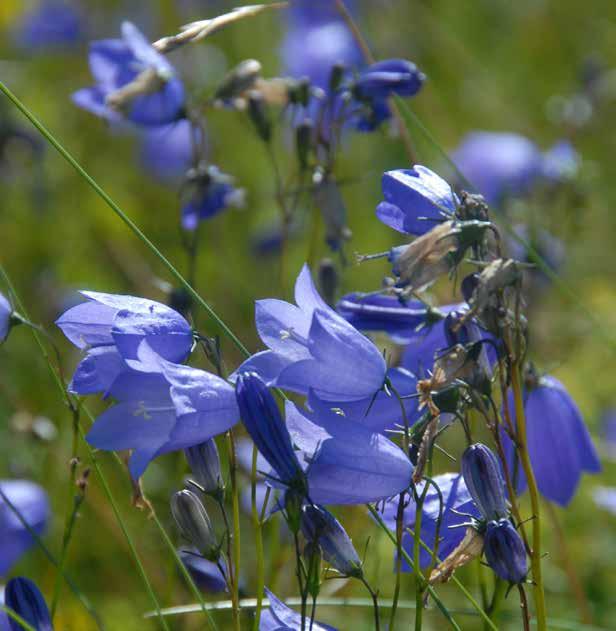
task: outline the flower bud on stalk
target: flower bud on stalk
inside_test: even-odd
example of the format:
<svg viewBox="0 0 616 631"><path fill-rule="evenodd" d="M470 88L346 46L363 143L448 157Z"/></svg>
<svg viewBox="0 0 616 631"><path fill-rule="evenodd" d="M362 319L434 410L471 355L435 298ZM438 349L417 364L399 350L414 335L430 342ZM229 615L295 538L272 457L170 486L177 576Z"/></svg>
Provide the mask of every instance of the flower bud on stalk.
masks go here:
<svg viewBox="0 0 616 631"><path fill-rule="evenodd" d="M226 102L230 101L240 96L246 91L253 87L255 83L260 76L262 67L259 61L253 59L249 59L243 61L231 70L225 77L214 94L214 99Z"/></svg>
<svg viewBox="0 0 616 631"><path fill-rule="evenodd" d="M304 119L296 128L295 132L296 136L296 151L299 164L302 170L308 168L309 158L312 148L313 122L309 119Z"/></svg>
<svg viewBox="0 0 616 631"><path fill-rule="evenodd" d="M302 522L302 531L306 540L318 543L322 551L325 561L344 576L355 577L362 577L362 566L358 555L347 533L335 517L324 508L314 505L307 505L303 507Z"/></svg>
<svg viewBox="0 0 616 631"><path fill-rule="evenodd" d="M351 238L351 232L347 225L347 213L345 204L339 189L334 180L326 173L319 169L314 174L313 178L315 203L320 210L325 224L326 241L330 248L335 251L339 250L343 242Z"/></svg>
<svg viewBox="0 0 616 631"><path fill-rule="evenodd" d="M248 94L248 114L260 138L266 143L271 142L272 132L272 125L267 113L267 108L263 97L257 90L251 90Z"/></svg>
<svg viewBox="0 0 616 631"><path fill-rule="evenodd" d="M511 522L506 519L488 522L484 537L484 552L488 563L499 578L514 584L518 584L524 581L528 572L527 557L523 541Z"/></svg>
<svg viewBox="0 0 616 631"><path fill-rule="evenodd" d="M196 481L202 488L205 493L216 498L220 497L224 487L222 479L220 460L215 440L211 439L203 443L185 449L185 455Z"/></svg>
<svg viewBox="0 0 616 631"><path fill-rule="evenodd" d="M173 516L183 536L200 551L205 559L214 562L220 558L220 546L216 539L212 524L206 510L198 496L190 490L185 489L174 494L171 500L171 508Z"/></svg>
<svg viewBox="0 0 616 631"><path fill-rule="evenodd" d="M466 485L473 499L483 518L487 521L498 520L507 517L507 509L505 491L505 484L501 472L500 465L494 453L486 446L479 442L468 447L462 455L461 464L461 470Z"/></svg>
<svg viewBox="0 0 616 631"><path fill-rule="evenodd" d="M335 301L336 290L337 290L339 283L339 277L334 262L329 258L323 258L319 264L318 272L319 286L322 296L329 305L333 305Z"/></svg>

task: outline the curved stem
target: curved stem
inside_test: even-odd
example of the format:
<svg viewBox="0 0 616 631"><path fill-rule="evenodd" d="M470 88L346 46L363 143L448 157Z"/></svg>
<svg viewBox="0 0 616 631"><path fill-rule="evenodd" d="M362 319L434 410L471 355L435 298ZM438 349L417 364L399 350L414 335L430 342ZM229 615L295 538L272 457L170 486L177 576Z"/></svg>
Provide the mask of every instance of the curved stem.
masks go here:
<svg viewBox="0 0 616 631"><path fill-rule="evenodd" d="M371 587L364 576L362 575L361 579L360 579L368 591L372 599L373 605L374 617L375 627L375 631L380 631L380 617L379 613L378 592L375 592Z"/></svg>

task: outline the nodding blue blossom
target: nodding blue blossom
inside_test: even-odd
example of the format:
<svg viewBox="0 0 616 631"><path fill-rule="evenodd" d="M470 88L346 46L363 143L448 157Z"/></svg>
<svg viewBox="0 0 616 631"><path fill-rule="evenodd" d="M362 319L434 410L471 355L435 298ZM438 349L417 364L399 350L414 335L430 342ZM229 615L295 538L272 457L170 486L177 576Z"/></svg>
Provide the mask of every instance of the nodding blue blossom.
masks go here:
<svg viewBox="0 0 616 631"><path fill-rule="evenodd" d="M501 519L497 521L490 521L487 525L484 535L484 552L487 562L498 577L510 583L517 584L524 582L528 571L528 564L526 550L521 537L511 522L507 519Z"/></svg>
<svg viewBox="0 0 616 631"><path fill-rule="evenodd" d="M304 628L311 627L312 631L338 631L334 627L315 621L311 625L309 620L305 620L303 626L301 614L294 611L288 607L273 594L269 589L265 588L265 594L269 602L269 608L263 611L260 618L259 631L300 631Z"/></svg>
<svg viewBox="0 0 616 631"><path fill-rule="evenodd" d="M361 577L362 573L362 563L347 533L335 517L323 507L315 505L305 505L302 510L302 531L307 541L317 543L321 549L323 555L323 559L344 576Z"/></svg>
<svg viewBox="0 0 616 631"><path fill-rule="evenodd" d="M401 169L385 172L382 178L382 189L384 200L377 205L376 214L378 219L386 225L401 233L419 236L429 231L438 223L451 218L455 215L459 200L448 183L434 172L421 165L416 165L411 169Z"/></svg>
<svg viewBox="0 0 616 631"><path fill-rule="evenodd" d="M195 547L188 549L182 549L178 551L181 560L188 570L198 586L204 591L211 593L217 593L226 591L227 587L226 581L217 563L208 560L201 555Z"/></svg>
<svg viewBox="0 0 616 631"><path fill-rule="evenodd" d="M242 421L248 432L258 449L273 469L277 480L289 488L305 494L307 490L305 476L293 447L289 433L278 407L270 391L261 378L255 373L242 373L237 377L236 386L237 401Z"/></svg>
<svg viewBox="0 0 616 631"><path fill-rule="evenodd" d="M167 182L179 181L186 173L194 162L195 147L203 142L203 134L188 119L182 119L166 125L144 128L141 136L140 149L140 163L146 170L160 180Z"/></svg>
<svg viewBox="0 0 616 631"><path fill-rule="evenodd" d="M545 498L562 506L568 505L575 493L583 472L600 473L601 467L597 453L578 407L561 382L551 376L546 375L539 378L530 371L527 376L524 397L524 409L526 418L527 440L527 448L539 491ZM517 481L516 490L521 493L526 487L526 479L518 458L514 456L514 446L504 430L502 434L504 448L509 458L509 468L512 478ZM510 392L508 403L512 419L515 424L515 415L512 396Z"/></svg>
<svg viewBox="0 0 616 631"><path fill-rule="evenodd" d="M573 178L577 172L579 165L579 157L568 141L560 142L543 154L534 142L523 136L513 133L476 131L468 134L451 156L453 161L468 181L485 197L489 204L498 205L509 197L519 197L528 194L539 182L556 183Z"/></svg>
<svg viewBox="0 0 616 631"><path fill-rule="evenodd" d="M487 521L497 520L506 517L508 513L506 499L505 483L501 471L501 466L495 455L487 446L480 443L475 443L467 448L464 452L461 459L461 471L467 488L483 519Z"/></svg>
<svg viewBox="0 0 616 631"><path fill-rule="evenodd" d="M200 165L196 168L192 169L187 172L182 195L183 203L181 211L182 219L181 218L182 227L186 230L195 230L201 221L211 218L230 207L240 207L244 205L245 194L244 189L236 188L233 183L233 178L223 173L216 167L212 165Z"/></svg>
<svg viewBox="0 0 616 631"><path fill-rule="evenodd" d="M90 70L97 83L94 87L81 89L73 94L73 102L84 109L111 121L119 121L125 118L138 125L161 125L173 122L185 116L185 95L183 83L175 75L175 70L163 55L157 52L139 30L131 22L123 22L122 27L122 39L110 39L91 42L89 56Z"/></svg>
<svg viewBox="0 0 616 631"><path fill-rule="evenodd" d="M383 435L346 418L328 409L318 409L313 412L300 410L294 403L286 402L286 420L293 442L300 451L301 460L305 463L311 501L318 504L362 504L381 501L399 493L409 486L413 472L413 466L402 450Z"/></svg>
<svg viewBox="0 0 616 631"><path fill-rule="evenodd" d="M81 291L82 295L89 300L66 311L56 322L67 338L78 348L86 351L86 355L77 368L69 387L76 394L108 393L117 378L128 371L126 361L136 359L138 346L144 339L155 353L172 362L180 362L186 359L193 345L193 333L186 319L174 310L160 303L136 297L85 291Z"/></svg>
<svg viewBox="0 0 616 631"><path fill-rule="evenodd" d="M145 340L139 347L137 360L129 360L129 370L113 383L108 393L118 402L98 417L86 437L89 443L96 448L111 451L130 449L134 450L129 461L129 469L134 480L141 476L151 460L160 455L200 444L221 433L225 432L239 420L233 387L222 379L204 371L167 362L154 353Z"/></svg>
<svg viewBox="0 0 616 631"><path fill-rule="evenodd" d="M445 473L432 478L440 491L440 495L432 485L428 487L422 508L421 539L430 549L434 549L437 533L437 525L441 516L440 527L438 532L439 542L437 553L438 559L445 559L463 540L465 533L463 525L470 521L470 517L479 518L479 512L474 504L461 474ZM394 498L385 504L383 519L391 530L395 532L399 498ZM403 527L414 529L416 514L416 502L407 495L403 515ZM406 552L413 558L413 537L405 530L402 543ZM429 566L432 560L432 555L422 548L420 552L420 566L424 568ZM413 568L402 558L402 571L411 572ZM417 487L417 492L422 494L426 482L421 482Z"/></svg>
<svg viewBox="0 0 616 631"><path fill-rule="evenodd" d="M189 447L185 451L185 455L195 480L203 489L206 494L219 495L223 488L223 482L219 455L215 440L212 438L202 443Z"/></svg>
<svg viewBox="0 0 616 631"><path fill-rule="evenodd" d="M171 509L173 517L183 537L197 549L209 561L216 562L220 556L220 545L217 541L214 529L208 514L203 504L197 495L188 489L184 489L173 494L171 500Z"/></svg>
<svg viewBox="0 0 616 631"><path fill-rule="evenodd" d="M334 64L342 64L350 68L359 66L362 62L362 53L355 39L338 11L329 1L295 0L285 13L288 20L288 27L283 42L281 50L285 74L297 78L308 77L313 85L326 90Z"/></svg>
<svg viewBox="0 0 616 631"><path fill-rule="evenodd" d="M8 336L10 328L11 328L13 312L12 306L6 297L0 293L0 343L4 341Z"/></svg>
<svg viewBox="0 0 616 631"><path fill-rule="evenodd" d="M35 583L27 578L21 577L17 577L10 580L6 586L4 596L6 606L17 614L27 623L37 631L53 631L51 617L45 601L41 593ZM23 628L21 624L9 617L8 622L10 631L22 631Z"/></svg>
<svg viewBox="0 0 616 631"><path fill-rule="evenodd" d="M377 347L326 304L315 288L308 268L305 264L295 283L295 300L298 306L276 299L259 300L256 304L256 325L260 338L270 350L258 353L242 364L237 372L255 371L269 384L307 395L310 389L322 400L341 402L359 401L374 396L383 386L387 370L385 360Z"/></svg>
<svg viewBox="0 0 616 631"><path fill-rule="evenodd" d="M15 508L30 527L33 532L40 536L44 533L51 515L49 499L44 489L31 481L23 480L0 480L0 576L6 575L14 564L35 544L35 540L30 531L23 524L21 520L13 510L10 505ZM4 497L8 498L8 503L4 501Z"/></svg>
<svg viewBox="0 0 616 631"><path fill-rule="evenodd" d="M63 0L42 0L33 10L29 11L22 16L15 35L16 44L25 50L37 52L46 52L71 48L80 43L84 35L85 26L83 17L75 7Z"/></svg>

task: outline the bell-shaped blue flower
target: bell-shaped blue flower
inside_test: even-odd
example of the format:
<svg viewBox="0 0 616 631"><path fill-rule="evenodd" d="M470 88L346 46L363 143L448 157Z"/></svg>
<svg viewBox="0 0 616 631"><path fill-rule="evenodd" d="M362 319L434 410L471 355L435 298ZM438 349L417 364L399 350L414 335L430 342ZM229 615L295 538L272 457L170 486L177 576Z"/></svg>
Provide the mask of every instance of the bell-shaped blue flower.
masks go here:
<svg viewBox="0 0 616 631"><path fill-rule="evenodd" d="M48 52L54 50L60 50L74 47L80 43L84 35L85 26L82 14L70 3L63 0L42 0L37 6L22 16L16 32L15 39L18 46L30 52Z"/></svg>
<svg viewBox="0 0 616 631"><path fill-rule="evenodd" d="M265 588L265 594L269 602L269 608L263 611L260 618L259 631L300 631L311 626L312 631L337 631L334 627L315 621L311 625L309 619L305 619L303 628L301 614L294 611L288 607L273 594L269 589Z"/></svg>
<svg viewBox="0 0 616 631"><path fill-rule="evenodd" d="M378 219L386 225L401 233L419 236L431 230L436 223L449 219L455 215L458 200L450 185L433 171L421 165L416 165L411 169L401 169L385 172L382 178L382 189L384 200L377 207L376 212Z"/></svg>
<svg viewBox="0 0 616 631"><path fill-rule="evenodd" d="M443 560L462 542L465 532L464 524L470 520L466 514L479 518L479 513L466 486L462 474L446 473L433 477L442 497L442 505L439 495L433 486L429 486L423 503L421 525L421 539L430 549L434 549L437 532L437 524L440 516L438 559ZM399 498L395 498L386 503L382 518L391 530L395 532ZM416 503L407 496L403 520L404 527L414 530L416 514ZM403 537L403 547L412 559L414 543L413 537L406 530ZM433 557L422 547L420 554L420 564L422 568L429 566ZM409 572L413 570L403 558L402 563L402 571ZM418 493L422 493L424 482L417 487Z"/></svg>
<svg viewBox="0 0 616 631"><path fill-rule="evenodd" d="M528 572L528 565L527 556L524 544L520 535L508 519L488 522L484 537L484 552L487 562L498 577L513 584L518 584L524 581Z"/></svg>
<svg viewBox="0 0 616 631"><path fill-rule="evenodd" d="M7 583L4 596L6 606L17 614L26 622L37 631L53 631L50 613L43 597L35 583L29 579L22 577L17 577L12 579ZM9 617L8 623L11 631L22 631L23 628L21 624Z"/></svg>
<svg viewBox="0 0 616 631"><path fill-rule="evenodd" d="M173 67L164 56L155 50L141 32L131 22L123 22L122 27L122 39L99 40L91 43L89 56L90 70L97 83L94 87L82 89L73 94L73 101L79 106L108 120L117 121L125 118L138 125L155 126L170 123L184 117L185 95L183 83L175 76Z"/></svg>
<svg viewBox="0 0 616 631"><path fill-rule="evenodd" d="M537 383L527 389L524 395L524 408L526 419L528 451L539 491L545 498L562 506L566 506L572 500L583 472L598 473L601 469L598 456L578 407L563 385L553 377L547 375L538 379ZM509 456L509 467L512 477L517 480L517 491L522 492L526 486L526 479L519 460L513 457L514 448L506 433L502 431L503 444ZM513 399L510 393L509 400L509 408L515 423Z"/></svg>
<svg viewBox="0 0 616 631"><path fill-rule="evenodd" d="M414 96L421 88L425 80L425 76L414 63L404 59L388 59L370 65L361 72L354 84L354 95L361 100L368 100L383 101L393 94L405 97Z"/></svg>
<svg viewBox="0 0 616 631"><path fill-rule="evenodd" d="M0 576L5 576L23 554L36 543L29 529L24 526L21 520L8 504L12 505L35 533L40 536L44 533L51 515L49 500L47 495L43 488L30 481L24 480L0 480ZM5 502L3 495L7 498L9 503Z"/></svg>
<svg viewBox="0 0 616 631"><path fill-rule="evenodd" d="M293 448L289 432L271 392L260 377L254 373L242 373L237 377L236 386L237 401L242 421L252 439L260 452L274 470L278 480L288 487L305 492L306 488L304 473Z"/></svg>
<svg viewBox="0 0 616 631"><path fill-rule="evenodd" d="M7 337L11 326L11 319L13 312L12 306L6 297L0 293L0 343L4 341Z"/></svg>
<svg viewBox="0 0 616 631"><path fill-rule="evenodd" d="M225 432L239 420L233 387L222 379L203 371L165 361L150 349L147 342L143 341L138 352L138 360L128 360L130 370L115 381L110 390L110 395L118 402L99 416L87 435L88 443L97 448L110 451L130 449L134 450L129 462L130 473L135 479L141 476L151 460L159 455L200 444L221 433Z"/></svg>
<svg viewBox="0 0 616 631"><path fill-rule="evenodd" d="M306 469L310 492L310 499L317 504L362 504L384 500L408 488L413 472L412 464L400 448L384 436L354 421L349 420L330 410L320 409L313 412L301 410L293 403L287 401L286 408L287 425L294 443L300 450Z"/></svg>
<svg viewBox="0 0 616 631"><path fill-rule="evenodd" d="M472 497L484 520L489 521L501 519L507 516L507 510L505 484L501 471L501 466L495 455L487 446L480 443L475 443L467 448L462 455L461 464L461 470L466 486Z"/></svg>
<svg viewBox="0 0 616 631"><path fill-rule="evenodd" d="M174 310L160 303L136 297L86 291L80 292L89 300L66 311L55 323L75 346L86 351L86 355L75 371L70 387L71 391L78 394L107 393L117 378L128 370L126 361L136 359L140 343L145 340L153 351L168 361L180 362L186 359L193 345L193 333L187 320Z"/></svg>
<svg viewBox="0 0 616 631"><path fill-rule="evenodd" d="M386 364L380 351L375 345L324 302L314 286L308 266L304 266L296 281L295 296L297 306L280 300L272 299L257 301L255 320L260 337L270 350L258 353L243 363L238 372L256 371L267 383L304 394L311 390L322 400L342 402L359 401L373 396L382 388L386 375Z"/></svg>
<svg viewBox="0 0 616 631"><path fill-rule="evenodd" d="M358 577L362 575L362 564L350 538L342 526L334 516L324 508L317 505L305 505L302 510L302 531L307 541L314 542L320 546L324 560L344 576L353 576Z"/></svg>

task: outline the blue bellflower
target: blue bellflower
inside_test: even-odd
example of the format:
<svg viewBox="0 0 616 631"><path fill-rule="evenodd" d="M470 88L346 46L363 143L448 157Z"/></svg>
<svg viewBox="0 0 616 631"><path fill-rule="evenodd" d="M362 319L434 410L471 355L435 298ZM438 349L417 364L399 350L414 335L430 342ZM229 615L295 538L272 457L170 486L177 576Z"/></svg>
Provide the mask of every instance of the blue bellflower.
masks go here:
<svg viewBox="0 0 616 631"><path fill-rule="evenodd" d="M1 496L4 495L38 536L43 534L50 518L50 506L48 497L43 488L32 482L25 480L0 480L0 533L0 576L6 575L14 564L35 544L35 540L30 532Z"/></svg>
<svg viewBox="0 0 616 631"><path fill-rule="evenodd" d="M303 394L312 389L317 397L329 401L343 402L358 401L374 396L382 387L386 376L386 364L379 349L324 302L314 286L309 268L305 265L297 279L295 287L295 300L298 306L276 299L259 300L256 304L256 325L260 338L270 350L258 353L242 364L237 372L255 371L269 384Z"/></svg>
<svg viewBox="0 0 616 631"><path fill-rule="evenodd" d="M37 52L47 52L51 50L66 49L74 47L80 43L84 35L84 25L83 16L70 4L62 0L42 0L35 8L23 15L15 36L16 43L25 50Z"/></svg>
<svg viewBox="0 0 616 631"><path fill-rule="evenodd" d="M42 595L34 582L29 579L22 577L17 577L10 580L6 586L4 596L6 606L17 614L26 622L37 631L53 631L51 619L48 608ZM21 624L9 617L8 622L10 631L22 631L23 628Z"/></svg>
<svg viewBox="0 0 616 631"><path fill-rule="evenodd" d="M468 516L458 513L466 513L479 518L479 512L474 504L461 474L447 473L433 477L443 497L442 518L438 535L440 541L437 553L439 560L445 559L464 539L465 529L462 525L469 521ZM431 485L426 494L422 509L421 538L432 551L434 549L437 523L441 512L441 504L438 493ZM395 531L399 497L386 503L382 518L391 530ZM416 505L412 498L404 509L403 525L414 530L416 514ZM403 539L403 547L412 559L414 539L406 530ZM424 568L430 565L433 556L422 548L420 552L420 566ZM402 570L409 573L413 570L403 558L402 563ZM423 492L423 481L417 488L418 493Z"/></svg>
<svg viewBox="0 0 616 631"><path fill-rule="evenodd" d="M327 409L311 411L300 410L294 403L286 402L287 425L294 443L299 449L306 468L311 500L318 504L362 504L384 500L406 489L410 483L413 471L412 465L401 449L383 435Z"/></svg>
<svg viewBox="0 0 616 631"><path fill-rule="evenodd" d="M99 416L87 435L88 443L97 448L111 451L129 449L134 450L129 462L129 469L134 479L140 477L152 459L160 455L200 444L232 427L239 419L233 387L222 379L207 372L167 362L155 353L144 340L140 346L137 360L129 360L130 371L115 381L110 390L110 395L118 402Z"/></svg>
<svg viewBox="0 0 616 631"><path fill-rule="evenodd" d="M577 406L563 385L555 378L547 375L538 379L537 384L528 388L524 395L524 409L526 417L528 451L539 491L545 498L562 506L568 505L575 493L583 472L600 473L601 467L598 456L580 412ZM517 491L522 492L526 487L526 479L519 460L514 457L514 448L508 436L502 431L503 445L509 457L509 469L513 478L517 480ZM509 401L509 408L515 421L513 398L510 392Z"/></svg>
<svg viewBox="0 0 616 631"><path fill-rule="evenodd" d="M67 338L77 347L86 351L86 355L77 368L70 385L70 390L77 394L107 393L117 378L128 370L126 361L136 359L138 346L144 339L155 353L172 362L184 361L192 348L193 334L190 326L183 316L163 304L137 297L82 291L88 302L82 303L66 311L56 322Z"/></svg>
<svg viewBox="0 0 616 631"><path fill-rule="evenodd" d="M185 95L183 83L175 76L175 71L166 58L155 50L141 32L131 22L123 22L122 27L122 39L99 40L91 43L89 56L90 70L97 83L94 87L81 89L73 94L73 101L80 107L108 120L119 121L125 118L138 125L161 125L173 122L184 117Z"/></svg>
<svg viewBox="0 0 616 631"><path fill-rule="evenodd" d="M188 570L198 586L204 591L210 593L217 593L226 591L227 587L225 579L217 563L208 560L201 556L199 552L194 548L184 549L178 551L181 560Z"/></svg>
<svg viewBox="0 0 616 631"><path fill-rule="evenodd" d="M514 584L522 583L525 579L528 572L528 562L525 547L520 535L508 519L501 519L497 521L489 521L484 536L484 552L487 562L499 578Z"/></svg>
<svg viewBox="0 0 616 631"><path fill-rule="evenodd" d="M11 318L13 314L13 310L11 305L5 296L0 293L0 343L4 341L8 336L11 325Z"/></svg>
<svg viewBox="0 0 616 631"><path fill-rule="evenodd" d="M376 213L378 219L386 225L401 233L419 236L428 232L438 223L452 218L455 214L459 201L449 184L438 175L422 165L416 165L411 169L401 169L385 172L382 178L382 189L384 200L377 206Z"/></svg>
<svg viewBox="0 0 616 631"><path fill-rule="evenodd" d="M501 519L507 516L507 509L505 483L501 471L501 466L494 453L486 446L480 443L475 443L467 448L462 455L461 464L461 470L466 486L472 497L484 520L489 521Z"/></svg>
<svg viewBox="0 0 616 631"><path fill-rule="evenodd" d="M263 611L260 618L259 631L301 631L302 627L302 623L301 614L294 611L288 607L273 594L269 589L265 588L265 594L269 602L269 608ZM311 627L313 631L337 631L334 627L315 621L310 626L310 622L307 618L305 621L305 628Z"/></svg>

